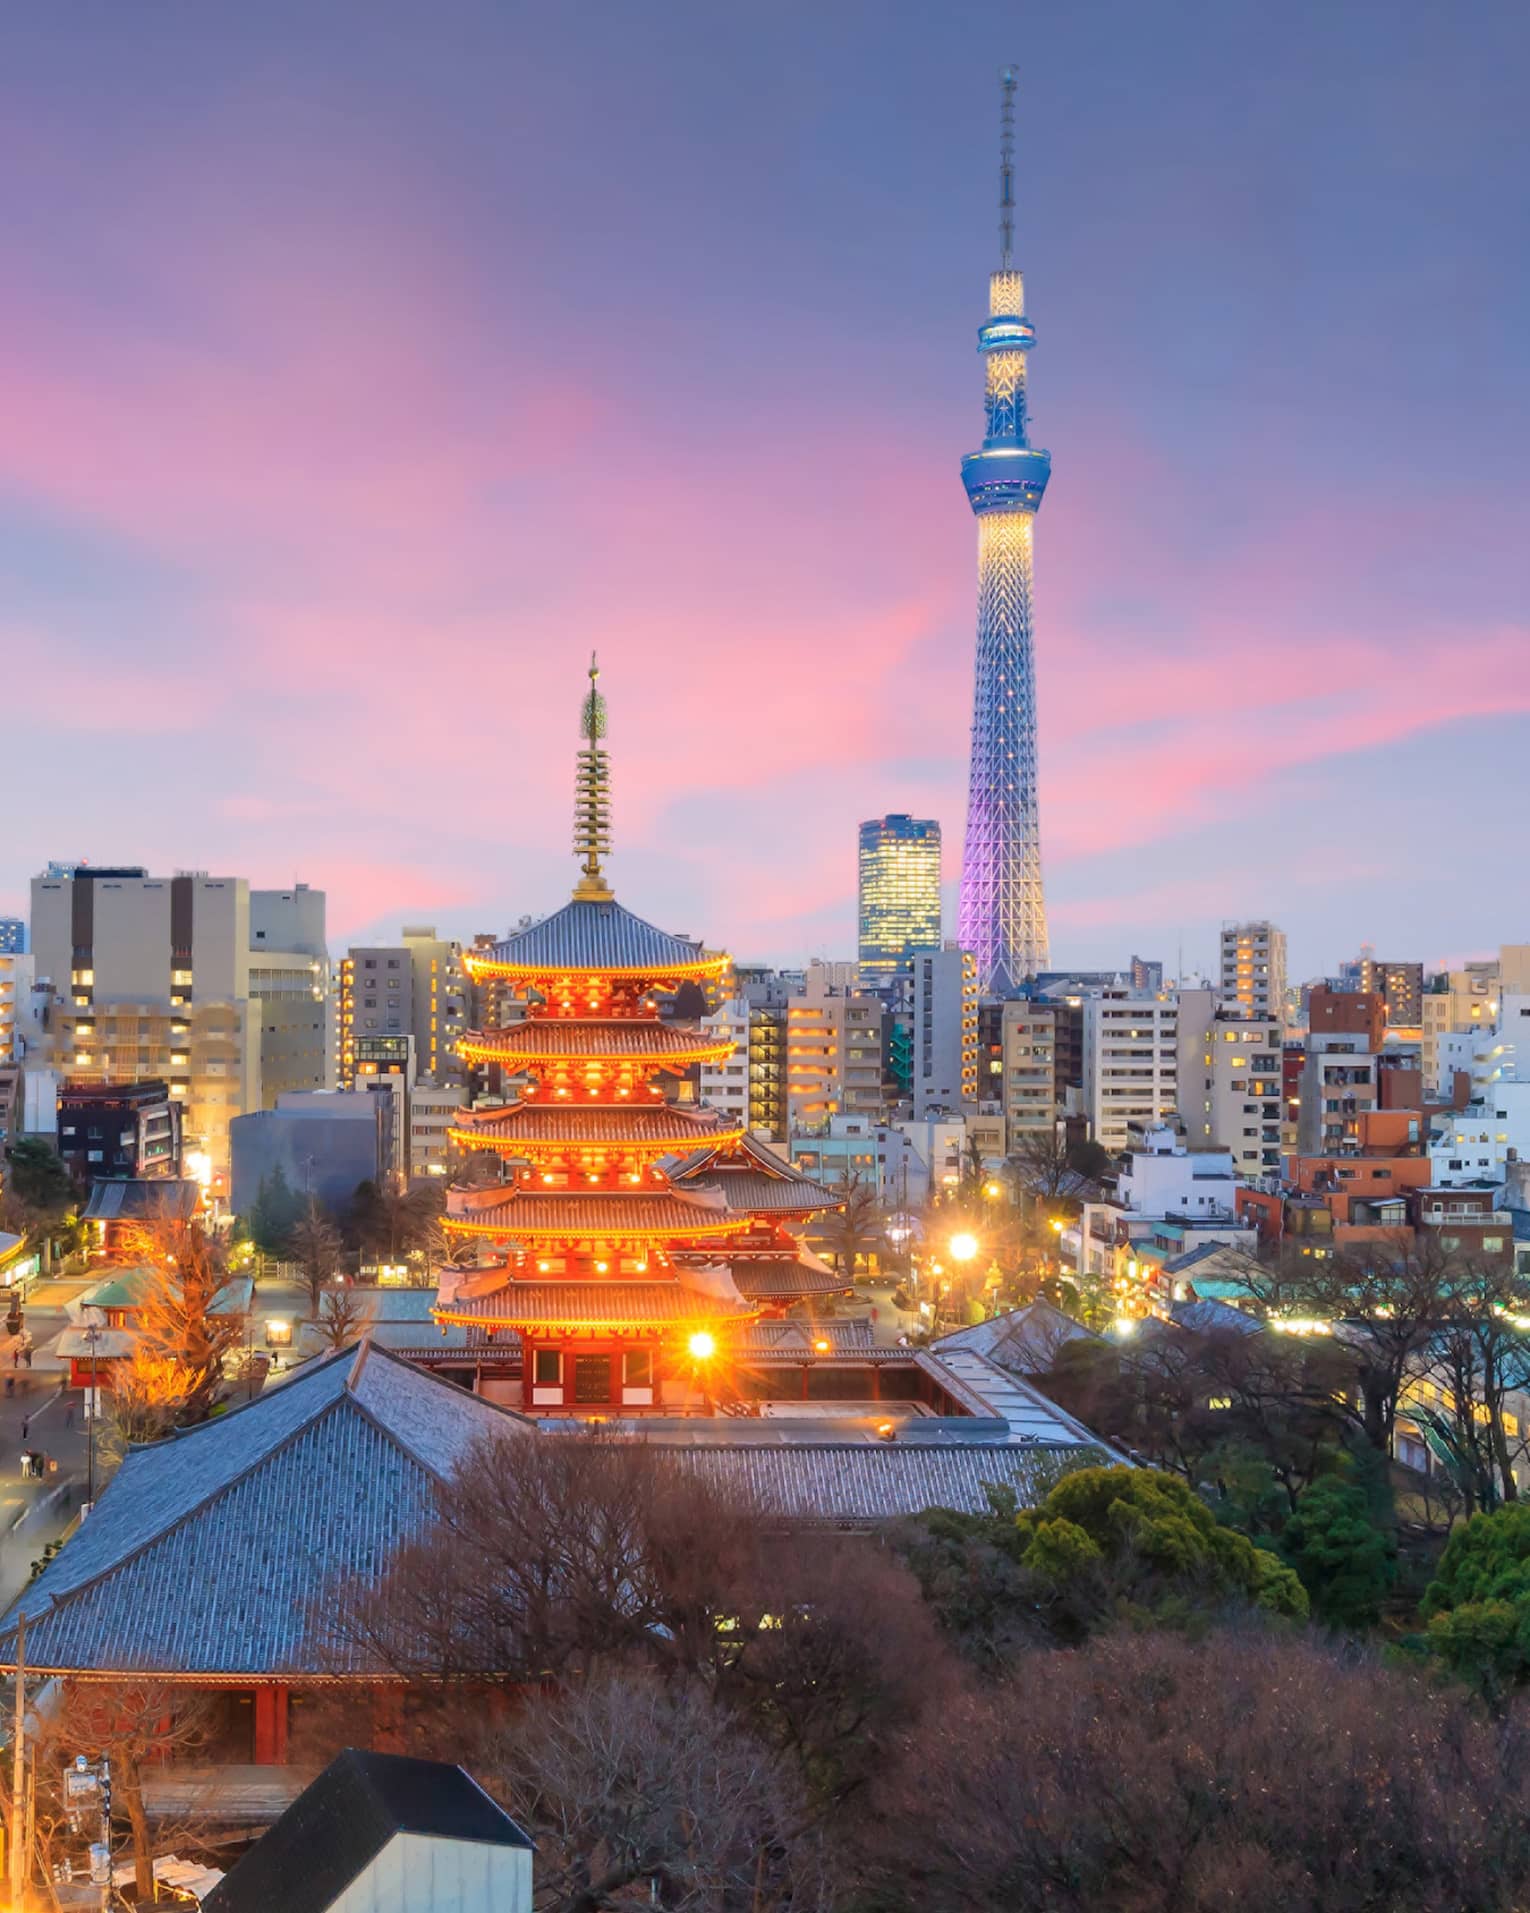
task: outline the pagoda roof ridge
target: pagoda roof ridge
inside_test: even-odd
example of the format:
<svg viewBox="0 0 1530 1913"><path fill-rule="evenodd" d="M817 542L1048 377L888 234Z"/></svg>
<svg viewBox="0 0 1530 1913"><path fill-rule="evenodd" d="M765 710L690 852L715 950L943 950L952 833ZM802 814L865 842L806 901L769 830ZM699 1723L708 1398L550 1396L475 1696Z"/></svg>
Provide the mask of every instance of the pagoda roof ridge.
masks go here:
<svg viewBox="0 0 1530 1913"><path fill-rule="evenodd" d="M602 1142L675 1147L716 1134L720 1140L738 1132L731 1120L709 1106L623 1101L566 1103L541 1098L520 1100L503 1106L459 1113L451 1134L471 1144L480 1141L570 1143Z"/></svg>
<svg viewBox="0 0 1530 1913"><path fill-rule="evenodd" d="M464 958L471 972L484 975L548 975L580 971L657 979L714 973L726 967L726 954L707 951L700 941L667 933L614 900L575 898L552 914L496 943L489 952L468 953Z"/></svg>
<svg viewBox="0 0 1530 1913"><path fill-rule="evenodd" d="M674 1060L728 1055L735 1048L732 1039L693 1025L667 1023L654 1018L610 1017L569 1018L541 1015L521 1019L492 1030L470 1032L459 1042L459 1053L467 1060L569 1059L652 1061L662 1064Z"/></svg>

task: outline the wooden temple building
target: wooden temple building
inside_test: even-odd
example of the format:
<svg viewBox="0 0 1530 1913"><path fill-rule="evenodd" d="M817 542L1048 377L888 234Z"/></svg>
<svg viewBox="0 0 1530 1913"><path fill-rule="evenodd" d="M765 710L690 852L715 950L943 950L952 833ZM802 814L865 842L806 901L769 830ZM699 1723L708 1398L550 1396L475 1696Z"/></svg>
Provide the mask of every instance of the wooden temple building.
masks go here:
<svg viewBox="0 0 1530 1913"><path fill-rule="evenodd" d="M836 1203L836 1194L796 1170L729 1118L674 1093L688 1068L726 1060L734 1044L713 1030L667 1017L664 1002L684 984L716 985L730 966L728 956L659 929L617 903L602 870L609 843L609 776L605 709L593 661L582 711L575 830L581 873L571 900L546 919L464 959L476 982L494 982L497 1002L520 1009L519 1018L467 1036L458 1047L465 1061L494 1068L510 1087L506 1104L464 1110L451 1134L459 1148L499 1158L502 1179L451 1189L444 1223L462 1248L443 1276L434 1318L443 1329L468 1328L519 1366L519 1405L538 1414L614 1415L711 1411L745 1400L746 1332L764 1316L827 1299L850 1286L793 1236L789 1227Z"/></svg>

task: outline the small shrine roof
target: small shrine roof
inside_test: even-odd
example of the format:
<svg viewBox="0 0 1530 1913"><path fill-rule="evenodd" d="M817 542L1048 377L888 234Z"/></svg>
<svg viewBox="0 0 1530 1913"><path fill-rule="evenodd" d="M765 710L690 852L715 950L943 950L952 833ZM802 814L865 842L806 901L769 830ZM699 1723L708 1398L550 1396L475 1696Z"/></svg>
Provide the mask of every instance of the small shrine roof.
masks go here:
<svg viewBox="0 0 1530 1913"><path fill-rule="evenodd" d="M655 1018L564 1018L537 1016L495 1030L469 1033L461 1046L464 1052L477 1052L509 1060L566 1059L664 1061L701 1055L726 1054L733 1046L730 1039L690 1026L663 1023Z"/></svg>
<svg viewBox="0 0 1530 1913"><path fill-rule="evenodd" d="M543 920L496 943L490 953L474 953L466 959L471 970L484 974L554 974L570 972L620 973L657 979L722 969L728 960L722 954L709 954L699 942L667 933L612 900L575 899Z"/></svg>
<svg viewBox="0 0 1530 1913"><path fill-rule="evenodd" d="M514 1324L533 1323L579 1328L624 1323L657 1324L698 1323L753 1316L755 1311L747 1301L684 1286L678 1281L640 1282L598 1281L582 1282L512 1281L493 1294L468 1297L437 1307L438 1320Z"/></svg>

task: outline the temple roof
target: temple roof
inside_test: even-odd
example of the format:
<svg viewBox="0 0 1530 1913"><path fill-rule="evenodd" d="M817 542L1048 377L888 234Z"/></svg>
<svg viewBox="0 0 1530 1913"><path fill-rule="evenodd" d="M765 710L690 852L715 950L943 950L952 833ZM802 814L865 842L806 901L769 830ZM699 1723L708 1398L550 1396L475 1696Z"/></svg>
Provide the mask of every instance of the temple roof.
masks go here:
<svg viewBox="0 0 1530 1913"><path fill-rule="evenodd" d="M711 1190L722 1195L731 1208L766 1213L807 1213L844 1206L842 1194L804 1174L751 1134L746 1133L735 1142L722 1142L702 1147L670 1167L671 1180L679 1187Z"/></svg>
<svg viewBox="0 0 1530 1913"><path fill-rule="evenodd" d="M800 1246L796 1249L771 1250L729 1257L729 1266L740 1292L757 1300L791 1300L848 1293L853 1289L853 1279L835 1272L810 1250Z"/></svg>
<svg viewBox="0 0 1530 1913"><path fill-rule="evenodd" d="M91 1516L0 1621L0 1665L14 1663L14 1618L25 1612L28 1668L108 1673L160 1671L185 1675L262 1677L327 1665L364 1672L351 1651L315 1639L310 1608L330 1574L374 1574L394 1544L423 1527L439 1490L483 1438L532 1434L525 1420L365 1343L306 1364L292 1379L222 1416L149 1445L131 1447Z"/></svg>
<svg viewBox="0 0 1530 1913"><path fill-rule="evenodd" d="M680 1240L695 1236L733 1233L746 1225L747 1218L730 1213L717 1198L660 1190L578 1190L491 1186L451 1191L445 1221L447 1228L527 1239L563 1238Z"/></svg>
<svg viewBox="0 0 1530 1913"><path fill-rule="evenodd" d="M690 1148L713 1132L737 1134L737 1126L719 1112L706 1107L664 1103L619 1102L598 1104L545 1101L521 1102L500 1108L461 1112L452 1131L454 1138L469 1145L593 1145L608 1143L617 1146L666 1149Z"/></svg>
<svg viewBox="0 0 1530 1913"><path fill-rule="evenodd" d="M624 974L659 979L721 971L728 961L723 954L709 954L699 942L666 933L614 901L573 900L542 921L499 941L487 955L478 951L464 958L471 973L489 975L549 975L579 971Z"/></svg>
<svg viewBox="0 0 1530 1913"><path fill-rule="evenodd" d="M762 1214L810 1214L826 1208L838 1208L842 1200L831 1190L804 1175L780 1178L744 1168L719 1168L677 1179L677 1187L686 1191L707 1192L721 1196L732 1211Z"/></svg>
<svg viewBox="0 0 1530 1913"><path fill-rule="evenodd" d="M574 1059L626 1061L680 1062L703 1056L726 1056L734 1046L731 1039L692 1027L668 1024L649 1018L569 1018L535 1017L492 1031L470 1032L459 1046L463 1055L517 1062Z"/></svg>
<svg viewBox="0 0 1530 1913"><path fill-rule="evenodd" d="M746 1299L685 1287L678 1281L637 1282L596 1280L585 1282L513 1281L491 1295L467 1296L436 1308L439 1321L533 1323L557 1327L582 1328L612 1324L655 1324L698 1323L753 1316L755 1311Z"/></svg>

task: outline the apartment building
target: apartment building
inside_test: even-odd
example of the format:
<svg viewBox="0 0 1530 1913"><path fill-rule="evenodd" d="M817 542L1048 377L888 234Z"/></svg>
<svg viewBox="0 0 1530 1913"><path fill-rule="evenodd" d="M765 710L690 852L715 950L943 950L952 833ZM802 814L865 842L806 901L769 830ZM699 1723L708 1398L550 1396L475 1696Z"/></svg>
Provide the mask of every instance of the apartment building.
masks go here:
<svg viewBox="0 0 1530 1913"><path fill-rule="evenodd" d="M1267 920L1223 924L1220 945L1221 964L1220 992L1224 1005L1238 1013L1253 1017L1279 1020L1284 1016L1286 987L1286 940L1283 931Z"/></svg>
<svg viewBox="0 0 1530 1913"><path fill-rule="evenodd" d="M788 1128L792 1133L820 1126L836 1115L877 1114L882 1106L882 1026L884 1011L879 999L833 979L835 966L814 963L809 965L801 991L786 1002L786 1095Z"/></svg>
<svg viewBox="0 0 1530 1913"><path fill-rule="evenodd" d="M1126 1149L1129 1129L1155 1126L1175 1111L1178 1091L1178 1003L1173 997L1132 996L1120 988L1082 997L1082 1083L1084 1108L1095 1140L1112 1153Z"/></svg>
<svg viewBox="0 0 1530 1913"><path fill-rule="evenodd" d="M353 947L339 965L337 1022L338 1078L343 1087L353 1087L357 1079L357 1044L364 1037L411 1036L418 1073L434 1081L461 1086L466 1077L456 1046L468 1026L469 995L460 942L438 938L432 926L404 926L398 945Z"/></svg>
<svg viewBox="0 0 1530 1913"><path fill-rule="evenodd" d="M916 1120L937 1113L955 1113L976 1100L978 1089L978 987L976 958L950 943L943 949L914 951L910 958L912 973L910 1047L911 1096Z"/></svg>
<svg viewBox="0 0 1530 1913"><path fill-rule="evenodd" d="M1190 1147L1227 1149L1237 1173L1251 1179L1279 1171L1281 1160L1281 1120L1283 1029L1279 1018L1245 1015L1218 1002L1218 994L1208 987L1180 990L1177 1037L1176 1105Z"/></svg>
<svg viewBox="0 0 1530 1913"><path fill-rule="evenodd" d="M996 1090L992 1087L984 1091L1001 1102L1007 1123L1009 1150L1014 1151L1024 1143L1053 1136L1060 1113L1056 1057L1058 1012L1055 1005L1015 998L1002 1004L1000 1032L1001 1061Z"/></svg>

